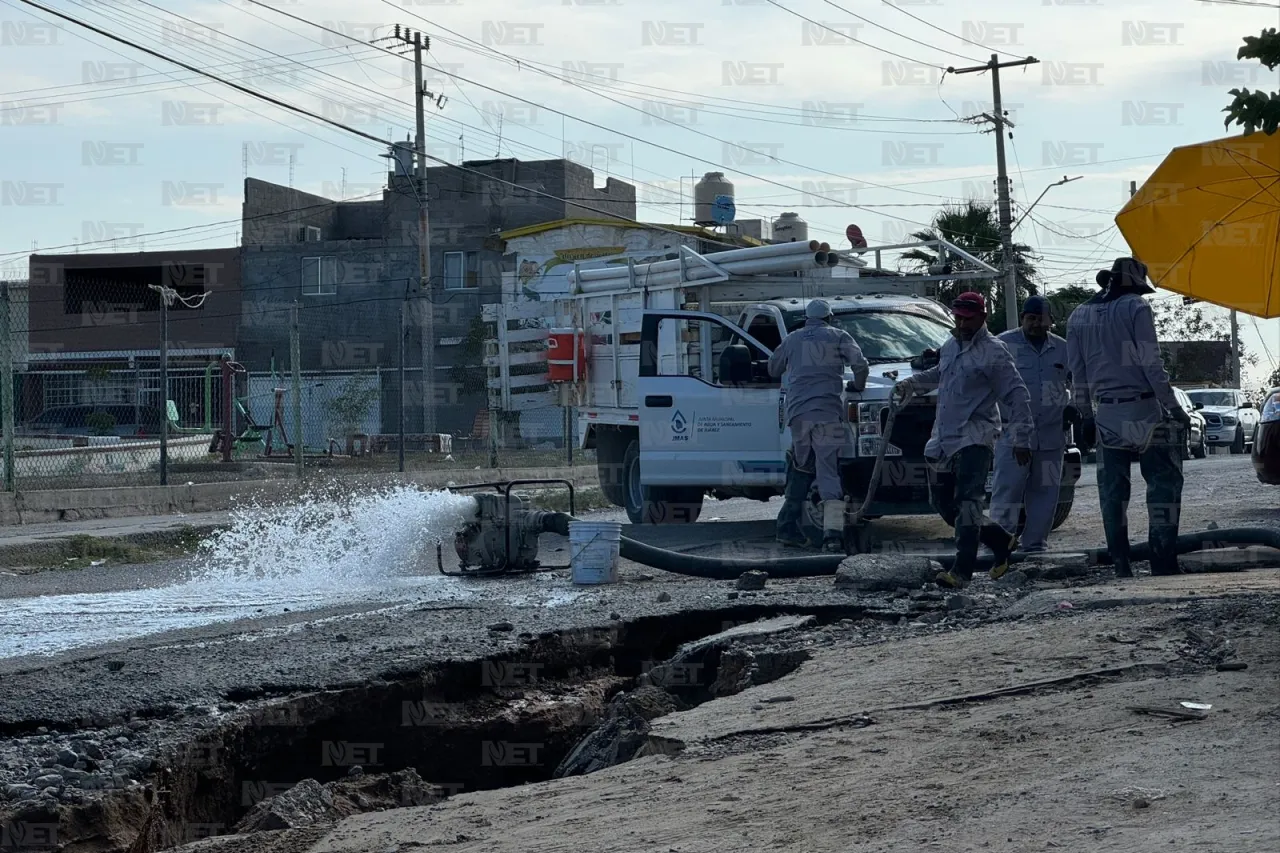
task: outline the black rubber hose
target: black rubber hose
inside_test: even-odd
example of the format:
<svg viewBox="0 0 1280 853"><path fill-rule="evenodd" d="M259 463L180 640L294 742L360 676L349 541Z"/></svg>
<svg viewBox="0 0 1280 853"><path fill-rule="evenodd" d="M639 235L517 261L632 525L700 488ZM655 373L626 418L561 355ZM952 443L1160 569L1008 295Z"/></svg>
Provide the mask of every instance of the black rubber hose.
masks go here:
<svg viewBox="0 0 1280 853"><path fill-rule="evenodd" d="M657 547L623 536L620 545L620 554L623 558L668 572L714 580L734 580L746 571L759 570L779 579L833 575L846 556L829 554L762 559L722 558L686 554ZM1280 530L1265 528L1225 528L1181 535L1177 538L1176 552L1180 555L1218 547L1256 545L1280 549ZM577 520L565 513L549 513L545 519L544 530L567 536L569 521ZM1084 550L1087 556L1101 564L1111 563L1107 548ZM1148 560L1149 545L1144 542L1132 546L1131 561ZM948 569L954 564L954 555L928 555ZM1034 555L1014 554L1011 564L1030 558ZM979 561L981 569L990 563L987 557Z"/></svg>

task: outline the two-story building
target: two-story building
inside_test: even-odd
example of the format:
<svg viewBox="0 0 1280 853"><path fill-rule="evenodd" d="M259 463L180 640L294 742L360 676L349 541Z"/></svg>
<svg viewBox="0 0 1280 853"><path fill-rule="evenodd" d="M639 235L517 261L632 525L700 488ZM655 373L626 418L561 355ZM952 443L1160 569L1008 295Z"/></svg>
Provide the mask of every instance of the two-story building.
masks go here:
<svg viewBox="0 0 1280 853"><path fill-rule="evenodd" d="M383 432L395 432L400 399L405 401L406 431L422 432L425 406L434 407L436 431L466 433L485 404L484 388L463 387L454 368L467 351L462 345L479 317L481 304L502 299L503 232L540 223L583 217L635 219L635 186L612 178L597 188L592 170L567 160L521 162L513 159L473 161L427 169L430 277L426 289L419 280L420 204L410 156L396 160L381 198L337 201L254 179L245 180L242 262L243 311L237 349L239 360L263 371L273 362L283 370L288 361L290 311L297 302L301 339L301 368L307 375L332 373L313 382L328 385L354 373L377 374L383 392L376 417ZM404 338L405 388L399 386L402 311L406 319ZM429 340L423 331L428 310L433 321ZM423 363L434 361L433 376L424 376Z"/></svg>

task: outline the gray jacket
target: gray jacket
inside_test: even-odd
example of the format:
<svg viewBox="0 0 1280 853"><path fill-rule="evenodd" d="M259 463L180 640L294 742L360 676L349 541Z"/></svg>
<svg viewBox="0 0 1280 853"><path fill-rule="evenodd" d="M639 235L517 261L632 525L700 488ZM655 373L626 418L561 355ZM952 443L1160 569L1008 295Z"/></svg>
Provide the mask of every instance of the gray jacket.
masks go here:
<svg viewBox="0 0 1280 853"><path fill-rule="evenodd" d="M1154 428L1164 419L1166 410L1176 410L1178 404L1162 362L1151 306L1138 294L1125 294L1113 300L1091 301L1077 307L1068 320L1068 362L1073 378L1075 404L1084 416L1095 416L1099 443L1106 447L1142 450L1148 446Z"/></svg>
<svg viewBox="0 0 1280 853"><path fill-rule="evenodd" d="M995 337L984 327L970 341L962 343L953 336L941 347L939 365L915 374L907 380L913 393L924 393L936 387L938 391L936 416L932 434L925 448L925 458L945 463L964 447L978 445L993 449L1001 432L1002 422L998 403L1003 403L1010 415L1007 431L1014 447L1029 447L1034 426L1028 391L1016 368L1013 356L1006 345Z"/></svg>
<svg viewBox="0 0 1280 853"><path fill-rule="evenodd" d="M1063 411L1069 403L1067 342L1064 338L1050 333L1038 351L1020 328L1001 333L996 339L1006 344L1012 354L1019 374L1028 390L1035 428L1029 448L1035 450L1058 450L1066 447L1066 433L1063 423ZM1004 422L1012 419L1009 409L1001 404L1000 409ZM1001 444L1008 444L1009 436L1007 432L1001 439Z"/></svg>
<svg viewBox="0 0 1280 853"><path fill-rule="evenodd" d="M808 319L803 327L789 334L769 357L768 368L771 377L779 378L786 374L786 417L788 424L803 415L811 420L834 421L846 419L843 400L845 366L849 365L854 374L855 387L863 387L869 373L869 365L856 342L848 333L821 320Z"/></svg>

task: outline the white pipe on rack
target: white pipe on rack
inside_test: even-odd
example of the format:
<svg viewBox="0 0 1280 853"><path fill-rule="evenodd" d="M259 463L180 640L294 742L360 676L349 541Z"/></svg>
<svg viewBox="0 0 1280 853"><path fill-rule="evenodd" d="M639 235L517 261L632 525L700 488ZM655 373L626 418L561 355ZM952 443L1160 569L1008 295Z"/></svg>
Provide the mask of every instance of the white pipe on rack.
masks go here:
<svg viewBox="0 0 1280 853"><path fill-rule="evenodd" d="M718 265L739 261L744 261L782 256L791 256L830 250L828 245L815 240L807 243L800 242L777 244L713 253L702 256ZM628 270L622 266L609 268L586 270L569 274L569 283L628 278ZM679 259L636 265L635 269L637 276L646 275L651 276L672 270L678 271L682 265ZM707 269L693 261L686 261L688 265Z"/></svg>
<svg viewBox="0 0 1280 853"><path fill-rule="evenodd" d="M777 274L816 269L827 269L830 265L830 256L822 252L802 255L783 256L742 261L719 265L724 272L733 275ZM674 285L684 282L695 283L716 277L715 271L702 265L688 268L682 280L679 268L646 276L637 272L637 283L642 286L655 287ZM577 287L582 293L596 293L625 288L630 284L626 276L607 279L581 282Z"/></svg>

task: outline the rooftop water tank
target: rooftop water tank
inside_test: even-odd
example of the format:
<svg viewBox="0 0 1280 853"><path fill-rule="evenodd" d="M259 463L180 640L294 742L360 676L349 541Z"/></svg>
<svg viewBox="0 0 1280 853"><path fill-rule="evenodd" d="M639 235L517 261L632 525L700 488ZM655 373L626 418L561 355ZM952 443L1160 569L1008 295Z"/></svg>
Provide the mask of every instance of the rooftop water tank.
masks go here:
<svg viewBox="0 0 1280 853"><path fill-rule="evenodd" d="M717 197L726 196L732 201L734 195L734 185L726 179L723 172L708 172L694 185L694 223L701 226L710 226L724 223L724 219L715 212Z"/></svg>
<svg viewBox="0 0 1280 853"><path fill-rule="evenodd" d="M809 240L807 224L796 212L784 212L772 222L772 242L780 243Z"/></svg>

